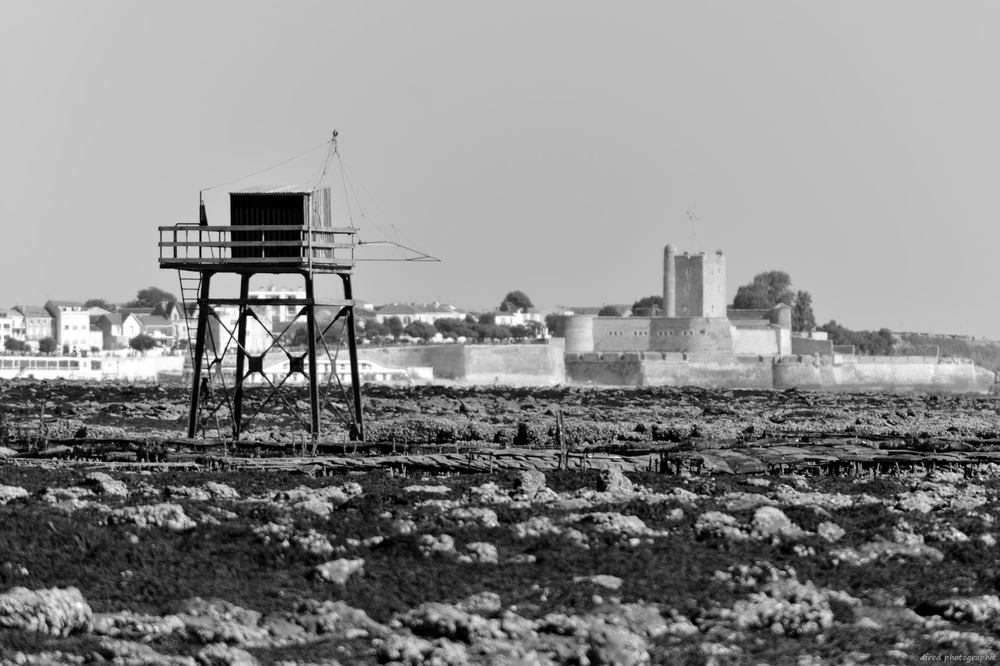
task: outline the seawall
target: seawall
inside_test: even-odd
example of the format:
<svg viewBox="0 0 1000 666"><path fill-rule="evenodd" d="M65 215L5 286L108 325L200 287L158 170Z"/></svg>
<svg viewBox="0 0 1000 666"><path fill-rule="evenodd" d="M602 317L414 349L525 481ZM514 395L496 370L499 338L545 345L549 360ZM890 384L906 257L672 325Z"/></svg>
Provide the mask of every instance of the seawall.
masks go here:
<svg viewBox="0 0 1000 666"><path fill-rule="evenodd" d="M595 353L567 354L566 363L567 380L573 383L621 386L687 386L782 390L792 388L841 392L938 393L989 393L994 383L994 373L976 366L967 359L938 359L934 357L855 357L846 362L835 363L828 357L805 356L785 357L772 360L764 357L715 358L651 352Z"/></svg>
<svg viewBox="0 0 1000 666"><path fill-rule="evenodd" d="M358 349L359 358L370 360L389 367L431 367L435 379L455 380L478 384L495 384L551 385L565 381L564 345L557 343L551 344L475 345L455 344L403 346L395 347L367 347Z"/></svg>

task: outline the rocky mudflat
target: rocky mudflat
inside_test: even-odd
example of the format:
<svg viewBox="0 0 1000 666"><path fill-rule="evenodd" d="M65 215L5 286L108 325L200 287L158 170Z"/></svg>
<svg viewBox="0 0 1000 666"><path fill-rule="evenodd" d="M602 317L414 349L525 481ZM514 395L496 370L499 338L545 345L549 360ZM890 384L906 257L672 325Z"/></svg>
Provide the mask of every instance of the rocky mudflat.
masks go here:
<svg viewBox="0 0 1000 666"><path fill-rule="evenodd" d="M8 452L0 463L0 663L7 664L894 664L942 654L989 657L1000 652L1000 561L997 557L1000 466L987 461L856 470L853 474L642 472L608 463L604 468L455 474L403 468L350 473L318 464L290 470L204 464L196 471L168 464L117 464L80 454L31 458L44 443L24 436L44 405L47 431L79 429L137 442L183 429L183 414L167 415L175 389L34 384L4 386ZM994 398L915 396L837 396L824 394L568 389L426 389L373 389L366 398L374 428L487 427L513 433L511 439L459 438L474 444L542 446L555 412L562 411L574 449L625 449L653 444L696 451L800 444L808 438L851 436L855 442L936 451L989 451L999 422ZM611 435L586 441L583 431Z"/></svg>

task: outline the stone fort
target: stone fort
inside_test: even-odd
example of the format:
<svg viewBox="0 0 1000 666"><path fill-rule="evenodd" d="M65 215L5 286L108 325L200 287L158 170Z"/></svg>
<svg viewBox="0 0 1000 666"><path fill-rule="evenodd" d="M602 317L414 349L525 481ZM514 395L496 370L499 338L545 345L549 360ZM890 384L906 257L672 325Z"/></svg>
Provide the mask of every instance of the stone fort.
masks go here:
<svg viewBox="0 0 1000 666"><path fill-rule="evenodd" d="M720 358L740 356L778 356L792 354L791 307L781 304L770 310L735 310L727 308L726 261L722 250L711 253L680 253L673 244L665 247L663 265L663 314L656 316L603 317L583 315L571 317L566 328L566 353L601 352L658 352Z"/></svg>

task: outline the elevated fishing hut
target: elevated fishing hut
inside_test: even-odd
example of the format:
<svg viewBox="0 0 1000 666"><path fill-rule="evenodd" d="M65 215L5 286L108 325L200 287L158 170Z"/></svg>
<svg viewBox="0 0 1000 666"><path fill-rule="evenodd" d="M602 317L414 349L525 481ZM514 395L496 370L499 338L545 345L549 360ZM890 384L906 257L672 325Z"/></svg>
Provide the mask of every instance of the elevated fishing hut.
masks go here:
<svg viewBox="0 0 1000 666"><path fill-rule="evenodd" d="M353 440L364 440L364 433L351 276L355 264L356 228L333 226L330 188L286 187L259 187L230 192L230 224L209 226L203 201L198 223L159 227L159 267L179 271L184 314L187 318L192 369L188 437L194 438L207 421L215 423L220 435L239 439L253 419L266 409L279 409L304 428L314 442L322 436L323 415L338 411ZM250 281L256 275L297 275L304 281L304 298L268 298L250 294ZM325 275L337 276L342 284L343 300L318 301L316 295L316 278ZM264 323L258 311L269 306L289 307L297 314L279 331ZM213 294L213 280L224 273L238 277L239 296ZM343 386L337 368L345 365L339 353L345 341L350 374L350 392ZM306 350L291 344L290 330L304 321ZM267 336L263 345L247 347L248 325ZM327 332L336 325L340 335L335 352L329 348ZM307 384L308 410L294 393ZM334 317L318 320L318 313L335 313Z"/></svg>

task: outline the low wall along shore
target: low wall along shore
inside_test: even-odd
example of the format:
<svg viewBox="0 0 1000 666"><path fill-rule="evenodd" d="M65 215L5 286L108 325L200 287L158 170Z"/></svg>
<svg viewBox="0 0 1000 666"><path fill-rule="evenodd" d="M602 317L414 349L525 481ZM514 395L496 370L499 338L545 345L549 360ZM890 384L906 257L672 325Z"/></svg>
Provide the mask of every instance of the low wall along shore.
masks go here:
<svg viewBox="0 0 1000 666"><path fill-rule="evenodd" d="M756 389L798 389L852 392L933 392L942 393L989 392L994 384L994 373L974 365L970 360L915 356L819 356L804 355L779 357L747 356L666 352L611 352L565 353L559 342L554 344L496 345L433 345L359 348L359 356L389 367L410 368L419 367L430 368L435 379L460 381L472 384L550 385L564 383L616 386L695 386L709 388Z"/></svg>
<svg viewBox="0 0 1000 666"><path fill-rule="evenodd" d="M857 357L838 363L827 357L805 356L782 357L774 360L766 358L717 358L651 353L632 353L612 354L587 353L566 355L566 377L571 383L628 386L687 386L782 390L790 388L844 392L933 392L944 393L989 392L994 384L994 373L976 366L967 359L938 359L934 357Z"/></svg>
<svg viewBox="0 0 1000 666"><path fill-rule="evenodd" d="M432 367L434 379L457 380L475 384L550 385L565 382L564 347L560 344L479 345L446 344L390 347L362 347L358 348L359 358L373 361L388 367L410 368L417 367Z"/></svg>

